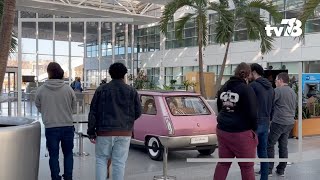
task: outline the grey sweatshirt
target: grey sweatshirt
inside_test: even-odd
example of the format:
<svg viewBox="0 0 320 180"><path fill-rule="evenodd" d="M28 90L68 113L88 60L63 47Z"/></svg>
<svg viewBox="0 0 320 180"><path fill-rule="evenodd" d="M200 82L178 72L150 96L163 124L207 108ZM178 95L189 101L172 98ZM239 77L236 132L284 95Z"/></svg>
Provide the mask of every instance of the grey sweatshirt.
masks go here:
<svg viewBox="0 0 320 180"><path fill-rule="evenodd" d="M294 118L296 109L297 101L297 97L295 92L288 86L281 86L283 87L279 87L274 90L275 94L274 100L273 113L272 122L283 125L290 125L294 124Z"/></svg>
<svg viewBox="0 0 320 180"><path fill-rule="evenodd" d="M65 84L63 80L55 79L50 79L45 82L44 85L40 86L37 91L35 101L36 106L41 114L43 122L46 128L60 127L69 126L73 126L73 118L72 116L76 109L76 97L74 92L69 85Z"/></svg>

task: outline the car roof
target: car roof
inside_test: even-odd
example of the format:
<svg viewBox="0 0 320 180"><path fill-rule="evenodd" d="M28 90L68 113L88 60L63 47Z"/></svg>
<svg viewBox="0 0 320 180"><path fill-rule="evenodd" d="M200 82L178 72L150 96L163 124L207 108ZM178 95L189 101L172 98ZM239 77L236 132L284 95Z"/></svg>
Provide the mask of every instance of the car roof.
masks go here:
<svg viewBox="0 0 320 180"><path fill-rule="evenodd" d="M191 92L183 91L173 91L157 90L140 90L137 92L141 95L145 95L162 96L184 96L182 95L191 96L200 96L200 94Z"/></svg>

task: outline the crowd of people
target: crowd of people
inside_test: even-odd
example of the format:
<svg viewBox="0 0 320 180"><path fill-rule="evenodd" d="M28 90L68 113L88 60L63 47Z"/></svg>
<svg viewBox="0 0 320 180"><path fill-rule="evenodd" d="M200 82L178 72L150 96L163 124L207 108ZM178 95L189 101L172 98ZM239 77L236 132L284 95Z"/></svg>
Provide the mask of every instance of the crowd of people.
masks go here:
<svg viewBox="0 0 320 180"><path fill-rule="evenodd" d="M258 64L249 65L245 63L242 63L236 68L234 76L230 78L219 91L217 103L219 113L218 116L217 134L219 147L219 158L254 158L258 155L259 158L274 158L275 154L274 146L278 141L279 153L279 158L288 158L288 141L289 135L294 125L294 119L297 100L296 94L289 86L289 77L287 73L281 73L276 76L276 86L275 90L267 79L263 78L263 68ZM243 180L255 180L254 162L240 162L239 164ZM214 180L225 180L232 162L219 162L216 167L214 176ZM260 165L260 171L256 173L261 175L259 179L265 180L273 174L274 162L262 162ZM287 163L285 162L280 162L276 169L276 174L283 177Z"/></svg>
<svg viewBox="0 0 320 180"><path fill-rule="evenodd" d="M289 78L288 73L279 73L276 79L277 88L273 89L271 83L263 77L263 68L258 64L249 65L242 62L236 69L234 75L222 86L217 95L218 116L217 135L219 147L219 158L266 158L274 158L275 154L274 149L275 144L279 142L279 158L288 158L288 140L289 134L293 127L297 98L295 92L288 86ZM139 96L136 90L125 83L124 78L128 71L122 63L115 63L110 66L109 71L112 81L108 83L103 83L97 88L91 103L88 119L88 128L87 133L91 142L95 144L96 162L96 180L106 180L109 172L108 167L112 162L112 180L124 180L125 166L128 156L131 136L134 123L141 115L141 106ZM46 143L50 157L49 162L52 180L61 180L62 176L66 180L73 180L73 149L74 129L72 116L76 109L76 100L75 91L82 89L79 77L70 88L63 80L64 71L59 64L52 62L48 66L47 70L49 78L38 90L36 94L36 106L41 114L45 129ZM241 175L243 180L255 180L254 162L240 162ZM213 180L225 180L232 162L219 162L216 167ZM275 163L262 162L259 173L261 180L266 180L272 173ZM60 176L59 156L60 142L64 158L64 174ZM276 174L283 176L286 168L286 162L281 162L276 168Z"/></svg>

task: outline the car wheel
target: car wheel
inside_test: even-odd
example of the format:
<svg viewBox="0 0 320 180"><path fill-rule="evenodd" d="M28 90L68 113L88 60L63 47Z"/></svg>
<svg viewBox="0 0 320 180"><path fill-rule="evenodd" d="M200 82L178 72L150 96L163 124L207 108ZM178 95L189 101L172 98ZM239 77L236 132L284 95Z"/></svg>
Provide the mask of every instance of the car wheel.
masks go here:
<svg viewBox="0 0 320 180"><path fill-rule="evenodd" d="M217 147L213 147L209 149L202 149L200 150L199 148L198 152L202 155L211 155L213 152L214 154L214 152L216 148Z"/></svg>
<svg viewBox="0 0 320 180"><path fill-rule="evenodd" d="M150 137L149 139L148 137L147 144L146 143L147 147L148 154L150 158L157 161L161 161L163 158L163 151L162 146L159 140L157 139L159 138L154 137ZM160 148L162 149L159 149Z"/></svg>

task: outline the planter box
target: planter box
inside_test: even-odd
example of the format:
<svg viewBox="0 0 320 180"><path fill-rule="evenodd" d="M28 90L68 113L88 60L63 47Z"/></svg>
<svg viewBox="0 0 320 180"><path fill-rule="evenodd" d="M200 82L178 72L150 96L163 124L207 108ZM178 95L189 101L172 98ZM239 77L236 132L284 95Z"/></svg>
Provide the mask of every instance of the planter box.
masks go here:
<svg viewBox="0 0 320 180"><path fill-rule="evenodd" d="M320 118L309 118L311 119L306 119L302 120L302 136L307 136L320 135ZM298 122L296 119L293 130L293 135L294 137L298 137Z"/></svg>

